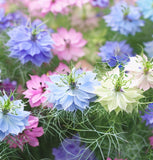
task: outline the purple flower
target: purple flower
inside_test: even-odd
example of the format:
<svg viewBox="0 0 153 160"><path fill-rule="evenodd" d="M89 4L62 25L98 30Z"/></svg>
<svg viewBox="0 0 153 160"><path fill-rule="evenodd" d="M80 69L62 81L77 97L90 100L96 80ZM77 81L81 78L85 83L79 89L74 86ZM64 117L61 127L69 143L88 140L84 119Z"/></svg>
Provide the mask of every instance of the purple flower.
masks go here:
<svg viewBox="0 0 153 160"><path fill-rule="evenodd" d="M117 42L117 41L115 42L107 41L105 45L100 48L100 53L98 55L102 58L102 62L107 63L108 63L109 66L112 67L116 66L118 64L124 64L128 62L129 61L129 57L132 56L133 56L133 50L127 43L126 45L126 41Z"/></svg>
<svg viewBox="0 0 153 160"><path fill-rule="evenodd" d="M136 32L140 32L141 31L140 27L144 26L144 21L142 20L140 20L141 15L138 7L132 6L128 6L126 2L120 2L111 8L111 13L108 15L104 16L105 21L107 24L107 26L112 27L110 28L114 31L118 31L122 34L127 36L128 35L130 34L135 35Z"/></svg>
<svg viewBox="0 0 153 160"><path fill-rule="evenodd" d="M34 64L38 66L41 66L43 62L48 63L49 63L52 57L51 51L52 47L53 41L48 31L36 25L33 28L33 25L29 26L19 25L21 26L16 27L7 33L9 34L10 39L6 45L10 48L10 57L14 58L18 58L21 62L23 64L24 64L30 61Z"/></svg>
<svg viewBox="0 0 153 160"><path fill-rule="evenodd" d="M16 87L17 83L16 81L10 81L10 79L8 78L6 79L4 79L0 84L0 89L1 91L5 91L8 96L10 95L10 93L14 91Z"/></svg>
<svg viewBox="0 0 153 160"><path fill-rule="evenodd" d="M145 110L145 114L142 116L140 117L144 120L142 121L146 121L146 125L148 125L152 127L153 127L153 103L149 103L151 104L148 104L148 108Z"/></svg>
<svg viewBox="0 0 153 160"><path fill-rule="evenodd" d="M91 3L93 6L98 7L104 8L108 6L109 4L109 0L92 0Z"/></svg>
<svg viewBox="0 0 153 160"><path fill-rule="evenodd" d="M3 8L0 8L0 32L10 27L11 26L10 19L11 21L11 17L7 16L5 16L5 12Z"/></svg>
<svg viewBox="0 0 153 160"><path fill-rule="evenodd" d="M53 148L53 152L51 153L55 156L55 160L79 160L77 159L82 160L96 160L96 158L94 154L88 149L84 146L86 145L81 145L80 138L76 136L73 136L72 139L68 138L65 139L62 143L57 149L55 148Z"/></svg>

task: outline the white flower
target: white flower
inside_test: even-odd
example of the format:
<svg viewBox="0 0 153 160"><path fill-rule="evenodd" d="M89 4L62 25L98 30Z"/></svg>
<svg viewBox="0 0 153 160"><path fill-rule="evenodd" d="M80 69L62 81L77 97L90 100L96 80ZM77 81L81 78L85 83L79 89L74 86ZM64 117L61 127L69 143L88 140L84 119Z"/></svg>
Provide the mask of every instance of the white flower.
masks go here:
<svg viewBox="0 0 153 160"><path fill-rule="evenodd" d="M130 62L125 66L125 70L128 76L128 77L132 79L132 85L144 90L145 91L149 89L149 88L153 88L153 63L152 63L148 61L146 56L144 55L142 56L144 57L142 57L138 55L135 57L130 57Z"/></svg>
<svg viewBox="0 0 153 160"><path fill-rule="evenodd" d="M98 102L100 102L105 109L110 112L114 110L118 113L118 112L122 111L126 111L127 113L131 113L135 107L136 109L139 99L143 97L142 95L142 91L140 89L134 88L130 86L130 81L125 80L125 75L119 76L119 71L116 67L113 71L110 72L109 71L107 76L103 77L103 79L101 82L101 86L96 88L95 94L96 93L99 97Z"/></svg>

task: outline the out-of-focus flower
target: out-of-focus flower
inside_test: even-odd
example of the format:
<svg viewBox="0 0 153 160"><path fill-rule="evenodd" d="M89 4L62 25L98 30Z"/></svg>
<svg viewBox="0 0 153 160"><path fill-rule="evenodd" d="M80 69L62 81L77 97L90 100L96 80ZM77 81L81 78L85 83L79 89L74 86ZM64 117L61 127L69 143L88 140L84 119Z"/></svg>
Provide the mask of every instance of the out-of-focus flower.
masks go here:
<svg viewBox="0 0 153 160"><path fill-rule="evenodd" d="M90 0L68 0L69 2L70 7L71 5L74 6L72 5L76 6L81 7L85 4L90 2Z"/></svg>
<svg viewBox="0 0 153 160"><path fill-rule="evenodd" d="M137 0L124 0L126 2L129 4L134 5L135 5L135 4ZM117 2L123 1L123 0L114 0L114 2L119 3Z"/></svg>
<svg viewBox="0 0 153 160"><path fill-rule="evenodd" d="M11 51L10 57L17 58L21 61L22 64L24 64L30 61L34 64L38 66L41 66L42 63L49 63L52 57L51 51L53 43L53 41L51 37L47 31L45 31L37 26L34 27L30 26L25 26L21 25L21 26L16 27L10 31L9 30L8 34L10 38L6 45L10 48L10 53Z"/></svg>
<svg viewBox="0 0 153 160"><path fill-rule="evenodd" d="M90 150L86 148L84 144L82 146L81 144L80 137L74 136L73 135L72 139L68 138L65 139L62 143L57 149L55 148L53 148L52 154L54 155L55 159L56 160L69 160L71 159L76 160L80 159L81 160L96 160L96 158L93 152L92 154Z"/></svg>
<svg viewBox="0 0 153 160"><path fill-rule="evenodd" d="M144 43L145 47L144 50L148 55L149 57L153 57L153 41L149 41L151 42L146 42Z"/></svg>
<svg viewBox="0 0 153 160"><path fill-rule="evenodd" d="M11 27L11 22L10 24L11 17L7 16L5 16L5 12L3 8L0 8L0 32L10 27Z"/></svg>
<svg viewBox="0 0 153 160"><path fill-rule="evenodd" d="M28 89L24 92L22 93L26 96L24 97L29 99L30 106L33 107L37 107L44 103L46 101L46 97L43 95L46 94L46 90L47 86L45 82L47 81L51 81L50 80L48 76L44 74L45 75L43 75L40 77L36 75L32 76L30 76L31 78L31 80L27 81L27 83L26 84Z"/></svg>
<svg viewBox="0 0 153 160"><path fill-rule="evenodd" d="M53 33L52 36L54 42L53 49L54 54L57 55L60 60L65 60L69 62L71 60L77 61L80 56L81 58L85 54L82 48L83 47L84 47L87 42L88 41L84 40L82 34L80 32L76 32L74 29L70 29L68 32L65 28L61 28L56 31L58 31L57 33Z"/></svg>
<svg viewBox="0 0 153 160"><path fill-rule="evenodd" d="M0 89L3 93L4 90L8 96L9 96L11 92L12 92L16 89L17 83L16 81L10 81L10 79L8 78L3 80L2 81L0 84Z"/></svg>
<svg viewBox="0 0 153 160"><path fill-rule="evenodd" d="M16 136L12 136L10 135L6 137L7 143L9 144L10 148L15 148L19 147L23 152L23 148L24 144L28 143L30 146L34 147L39 146L39 142L37 138L37 137L41 137L44 133L43 129L42 127L38 127L39 118L38 120L38 118L33 116L29 116L28 122L29 124L30 125L26 126L25 130L23 132Z"/></svg>
<svg viewBox="0 0 153 160"><path fill-rule="evenodd" d="M99 7L103 8L108 7L109 3L109 0L91 0L91 4L95 7Z"/></svg>
<svg viewBox="0 0 153 160"><path fill-rule="evenodd" d="M130 58L130 62L126 65L125 66L125 70L128 76L131 77L132 81L132 85L144 90L145 91L149 89L149 88L153 88L153 63L147 60L147 58L144 54L143 56L144 57L142 57L138 55L136 57L132 57Z"/></svg>
<svg viewBox="0 0 153 160"><path fill-rule="evenodd" d="M115 69L107 73L109 75L104 76L101 82L101 86L97 87L96 88L95 95L96 93L99 97L100 98L96 101L100 102L105 109L110 112L114 110L117 112L115 113L117 113L121 111L126 111L127 113L131 113L135 108L137 111L137 104L139 103L139 99L143 98L142 93L142 92L140 89L134 88L130 86L130 80L126 80L126 79L125 75L123 71L122 72L116 67Z"/></svg>
<svg viewBox="0 0 153 160"><path fill-rule="evenodd" d="M118 31L122 34L127 36L128 35L130 34L135 35L136 33L141 31L140 27L144 26L144 21L142 20L140 20L141 15L138 7L131 6L129 5L128 7L127 3L123 2L120 2L111 8L111 13L108 15L104 16L105 21L107 24L107 26L112 27L110 28L114 31Z"/></svg>
<svg viewBox="0 0 153 160"><path fill-rule="evenodd" d="M125 64L130 61L130 56L133 56L133 50L127 43L126 45L126 41L117 42L113 42L107 41L105 45L100 48L100 53L98 55L102 58L102 62L108 63L109 66L112 67L116 66L118 64Z"/></svg>
<svg viewBox="0 0 153 160"><path fill-rule="evenodd" d="M80 68L85 71L92 71L94 67L85 60L80 60L75 66L76 68Z"/></svg>
<svg viewBox="0 0 153 160"><path fill-rule="evenodd" d="M54 108L56 108L59 110L75 111L78 110L84 111L85 109L89 107L89 103L94 100L95 96L96 96L94 93L94 86L96 86L98 85L98 81L94 78L96 78L96 74L91 72L91 71L84 72L81 70L75 70L75 67L69 75L54 75L50 76L50 80L54 83L46 82L48 86L47 91L51 93L46 94L47 100L48 101L54 104Z"/></svg>
<svg viewBox="0 0 153 160"><path fill-rule="evenodd" d="M150 144L152 147L153 149L153 136L149 137ZM152 131L152 133L153 133L153 132Z"/></svg>
<svg viewBox="0 0 153 160"><path fill-rule="evenodd" d="M2 141L6 136L10 134L17 135L23 131L28 124L28 120L30 112L26 111L24 111L24 105L21 100L13 100L11 101L9 97L5 94L3 95L5 96L0 96L0 130L0 141Z"/></svg>
<svg viewBox="0 0 153 160"><path fill-rule="evenodd" d="M148 104L148 108L145 110L145 114L142 116L140 117L144 120L142 121L146 121L146 125L148 125L152 127L153 127L153 103L149 103L151 104Z"/></svg>
<svg viewBox="0 0 153 160"><path fill-rule="evenodd" d="M144 0L137 0L138 7L139 7L143 14L144 18L147 18L151 20L152 22L153 20L153 0L146 0L148 1Z"/></svg>
<svg viewBox="0 0 153 160"><path fill-rule="evenodd" d="M99 17L95 15L97 14L90 5L86 5L85 4L84 9L80 8L73 9L72 11L72 15L70 21L71 19L71 25L76 28L80 30L81 31L85 31L85 32L89 30L91 30L97 27L99 25L98 21L99 23Z"/></svg>

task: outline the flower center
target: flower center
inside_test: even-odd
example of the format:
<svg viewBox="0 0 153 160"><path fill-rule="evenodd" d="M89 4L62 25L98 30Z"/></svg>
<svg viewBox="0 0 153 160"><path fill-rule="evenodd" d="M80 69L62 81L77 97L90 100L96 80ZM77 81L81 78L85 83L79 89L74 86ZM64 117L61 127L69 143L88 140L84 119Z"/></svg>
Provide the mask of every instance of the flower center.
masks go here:
<svg viewBox="0 0 153 160"><path fill-rule="evenodd" d="M66 44L66 48L70 48L71 40L69 39L64 39L64 41Z"/></svg>
<svg viewBox="0 0 153 160"><path fill-rule="evenodd" d="M147 61L144 65L144 74L147 75L150 69L151 67L152 69L152 63L151 65L150 61Z"/></svg>
<svg viewBox="0 0 153 160"><path fill-rule="evenodd" d="M10 99L7 99L7 101L5 101L4 105L2 110L4 115L5 115L9 112L11 108L10 103L11 105Z"/></svg>

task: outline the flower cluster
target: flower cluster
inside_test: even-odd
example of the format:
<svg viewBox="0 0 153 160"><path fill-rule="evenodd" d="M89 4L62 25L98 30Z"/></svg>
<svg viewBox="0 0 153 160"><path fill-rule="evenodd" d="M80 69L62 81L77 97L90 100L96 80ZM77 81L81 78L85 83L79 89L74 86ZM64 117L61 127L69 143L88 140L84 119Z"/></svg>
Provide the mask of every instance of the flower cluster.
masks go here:
<svg viewBox="0 0 153 160"><path fill-rule="evenodd" d="M140 27L144 26L144 21L142 20L140 20L141 15L139 9L139 8L132 6L128 6L127 3L123 2L120 2L111 8L111 13L108 15L104 16L105 21L107 24L107 26L112 27L110 28L114 31L118 31L122 34L127 36L128 35L130 34L135 35L136 33L141 31Z"/></svg>
<svg viewBox="0 0 153 160"><path fill-rule="evenodd" d="M29 124L30 125L26 126L24 131L18 135L14 136L10 135L5 138L6 139L8 144L9 144L11 148L15 148L19 147L23 152L23 148L24 144L28 143L30 146L34 147L39 146L39 142L37 138L38 137L42 136L44 133L43 129L42 127L38 127L38 123L39 119L38 118L33 116L29 116L28 122Z"/></svg>

